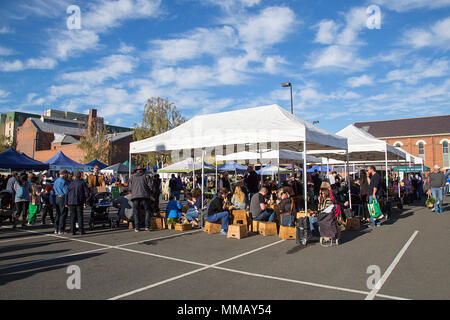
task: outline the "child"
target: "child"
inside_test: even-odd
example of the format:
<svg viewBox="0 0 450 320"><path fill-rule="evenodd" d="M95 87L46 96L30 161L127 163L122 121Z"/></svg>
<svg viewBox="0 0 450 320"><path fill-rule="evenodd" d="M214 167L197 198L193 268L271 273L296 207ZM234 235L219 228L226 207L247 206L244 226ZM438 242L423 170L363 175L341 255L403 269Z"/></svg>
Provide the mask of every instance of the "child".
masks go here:
<svg viewBox="0 0 450 320"><path fill-rule="evenodd" d="M169 198L169 201L166 208L166 218L168 218L168 224L173 224L173 222L182 216L181 211L182 207L183 207L180 201L176 201L175 199L175 195L171 194Z"/></svg>
<svg viewBox="0 0 450 320"><path fill-rule="evenodd" d="M43 225L47 224L45 222L47 214L49 214L52 224L54 224L53 207L55 203L55 195L54 190L53 190L51 185L46 185L44 191L40 194L42 208L43 212L42 217L42 225Z"/></svg>

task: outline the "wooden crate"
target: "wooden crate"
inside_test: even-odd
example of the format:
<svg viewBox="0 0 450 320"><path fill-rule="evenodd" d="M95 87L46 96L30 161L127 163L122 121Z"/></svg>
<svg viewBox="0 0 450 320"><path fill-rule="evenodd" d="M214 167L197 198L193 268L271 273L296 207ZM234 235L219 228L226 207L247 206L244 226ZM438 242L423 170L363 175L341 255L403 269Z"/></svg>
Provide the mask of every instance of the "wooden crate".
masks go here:
<svg viewBox="0 0 450 320"><path fill-rule="evenodd" d="M158 217L151 217L150 220L150 227L153 229L166 229L167 227L167 219Z"/></svg>
<svg viewBox="0 0 450 320"><path fill-rule="evenodd" d="M205 227L204 231L208 233L208 234L212 234L219 233L222 228L222 226L221 222L216 223L212 223L207 221L205 223Z"/></svg>
<svg viewBox="0 0 450 320"><path fill-rule="evenodd" d="M233 220L233 224L242 224L246 225L248 224L247 219L248 215L246 211L244 210L233 210L232 213ZM242 223L239 222L241 221Z"/></svg>
<svg viewBox="0 0 450 320"><path fill-rule="evenodd" d="M345 230L348 231L348 230L359 231L360 229L360 222L359 218L348 218L345 224Z"/></svg>
<svg viewBox="0 0 450 320"><path fill-rule="evenodd" d="M279 233L279 238L283 239L284 240L295 240L296 238L296 228L294 227L280 226Z"/></svg>
<svg viewBox="0 0 450 320"><path fill-rule="evenodd" d="M260 221L253 220L252 223L252 232L258 233L259 231L259 225Z"/></svg>
<svg viewBox="0 0 450 320"><path fill-rule="evenodd" d="M248 233L247 226L243 224L231 224L228 229L227 238L231 238L240 239L248 236Z"/></svg>
<svg viewBox="0 0 450 320"><path fill-rule="evenodd" d="M259 228L259 234L263 235L264 236L270 236L277 235L277 224L273 222L259 221L258 230Z"/></svg>
<svg viewBox="0 0 450 320"><path fill-rule="evenodd" d="M192 225L190 224L184 224L176 223L175 226L175 230L181 231L192 230Z"/></svg>

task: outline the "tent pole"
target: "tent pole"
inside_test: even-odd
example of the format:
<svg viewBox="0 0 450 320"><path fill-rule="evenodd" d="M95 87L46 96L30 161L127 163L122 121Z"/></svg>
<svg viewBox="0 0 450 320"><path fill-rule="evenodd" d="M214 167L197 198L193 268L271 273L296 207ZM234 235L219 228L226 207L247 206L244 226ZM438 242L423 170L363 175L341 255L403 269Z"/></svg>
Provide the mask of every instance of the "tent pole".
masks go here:
<svg viewBox="0 0 450 320"><path fill-rule="evenodd" d="M305 138L303 144L303 171L304 189L304 201L305 211L305 215L306 217L308 212L307 209L307 174L306 170L307 164L307 159L306 161L307 156L306 151L307 153L306 142L306 135L305 133Z"/></svg>
<svg viewBox="0 0 450 320"><path fill-rule="evenodd" d="M397 169L398 179L398 191L399 199L401 199L401 198L400 191L401 193L400 186L401 188L400 183L400 177L399 164L399 160L397 156L397 165L398 171Z"/></svg>
<svg viewBox="0 0 450 320"><path fill-rule="evenodd" d="M195 177L195 155L194 153L193 160L193 178L192 191L195 187L196 180Z"/></svg>
<svg viewBox="0 0 450 320"><path fill-rule="evenodd" d="M346 178L348 186L349 202L350 209L352 209L351 192L351 185L350 172L349 173L349 174ZM349 165L349 159L348 148L346 151L346 167L350 166ZM350 168L347 170L350 171L350 170Z"/></svg>
<svg viewBox="0 0 450 320"><path fill-rule="evenodd" d="M129 179L131 176L131 151L129 154Z"/></svg>
<svg viewBox="0 0 450 320"><path fill-rule="evenodd" d="M201 183L202 189L202 207L203 209L204 199L204 149L202 149L202 155L201 159L202 163L202 175L201 179L202 179Z"/></svg>
<svg viewBox="0 0 450 320"><path fill-rule="evenodd" d="M385 150L385 161L386 177L386 187L387 201L389 198L389 183L388 168L387 151L387 145L386 143Z"/></svg>
<svg viewBox="0 0 450 320"><path fill-rule="evenodd" d="M216 159L216 163L215 161L216 166L215 179L215 189L217 195L218 189L217 191L218 185L218 170L217 157Z"/></svg>

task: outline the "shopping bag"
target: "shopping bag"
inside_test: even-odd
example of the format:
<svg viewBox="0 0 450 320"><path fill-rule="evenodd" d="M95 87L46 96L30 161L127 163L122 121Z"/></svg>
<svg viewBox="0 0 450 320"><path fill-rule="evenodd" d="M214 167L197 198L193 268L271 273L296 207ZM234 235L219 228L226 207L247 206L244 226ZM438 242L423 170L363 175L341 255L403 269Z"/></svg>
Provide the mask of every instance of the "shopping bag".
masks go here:
<svg viewBox="0 0 450 320"><path fill-rule="evenodd" d="M29 208L28 209L29 215L28 222L29 224L34 223L36 219L36 215L38 206L33 204L29 204Z"/></svg>
<svg viewBox="0 0 450 320"><path fill-rule="evenodd" d="M367 204L368 209L369 211L370 217L375 219L381 216L382 214L380 206L377 200L375 199L372 200L372 201Z"/></svg>

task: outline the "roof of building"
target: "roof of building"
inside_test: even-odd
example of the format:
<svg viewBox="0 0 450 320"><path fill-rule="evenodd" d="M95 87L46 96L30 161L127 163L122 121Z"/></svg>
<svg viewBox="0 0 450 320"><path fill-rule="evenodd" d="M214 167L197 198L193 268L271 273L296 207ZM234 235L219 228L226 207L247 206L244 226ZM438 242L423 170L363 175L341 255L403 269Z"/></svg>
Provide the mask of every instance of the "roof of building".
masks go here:
<svg viewBox="0 0 450 320"><path fill-rule="evenodd" d="M82 136L86 130L87 129L83 129L65 126L49 123L44 122L40 119L38 119L30 118L30 120L40 131L57 134L65 135Z"/></svg>
<svg viewBox="0 0 450 320"><path fill-rule="evenodd" d="M126 137L131 136L133 135L134 131L129 131L127 132L122 132L118 133L108 134L108 140L111 140L109 141L114 142L122 139Z"/></svg>
<svg viewBox="0 0 450 320"><path fill-rule="evenodd" d="M441 115L443 116L438 116L415 118L388 120L364 122L357 122L353 125L368 132L378 138L396 137L415 136L445 134L450 134L450 115Z"/></svg>
<svg viewBox="0 0 450 320"><path fill-rule="evenodd" d="M54 135L55 137L52 143L57 143L68 144L79 143L79 140L78 140L73 137L69 135L55 133Z"/></svg>

